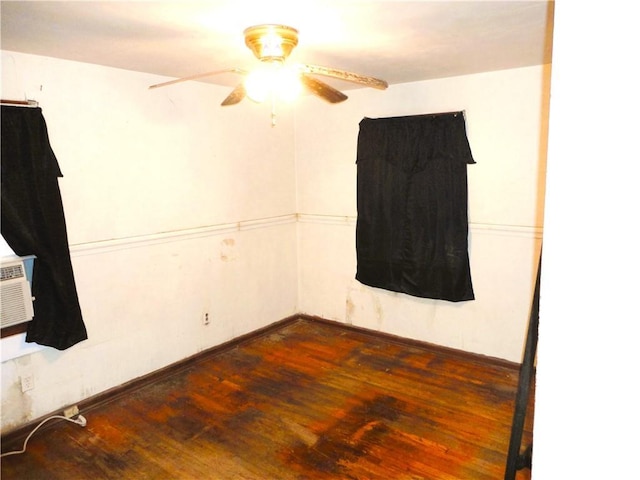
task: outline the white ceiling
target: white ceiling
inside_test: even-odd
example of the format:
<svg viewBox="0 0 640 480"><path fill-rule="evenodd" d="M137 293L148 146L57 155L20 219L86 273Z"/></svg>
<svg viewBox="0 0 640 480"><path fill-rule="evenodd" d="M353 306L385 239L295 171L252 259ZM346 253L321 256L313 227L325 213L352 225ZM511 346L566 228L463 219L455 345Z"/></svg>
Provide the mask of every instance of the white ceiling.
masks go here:
<svg viewBox="0 0 640 480"><path fill-rule="evenodd" d="M269 23L289 25L299 30L299 43L288 61L321 65L381 78L393 84L549 63L551 58L553 3L546 1L391 1L306 0L280 1L209 0L205 1L1 1L1 49L85 62L177 78L212 70L232 68L250 68L258 62L244 43L243 30L251 25ZM229 86L238 81L219 74L206 80Z"/></svg>

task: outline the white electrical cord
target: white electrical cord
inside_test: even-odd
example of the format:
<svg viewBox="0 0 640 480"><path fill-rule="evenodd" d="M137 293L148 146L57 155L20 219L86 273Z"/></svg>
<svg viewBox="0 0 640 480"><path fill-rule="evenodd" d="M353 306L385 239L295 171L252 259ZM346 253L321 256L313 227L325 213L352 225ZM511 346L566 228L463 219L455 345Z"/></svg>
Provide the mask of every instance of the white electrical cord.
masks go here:
<svg viewBox="0 0 640 480"><path fill-rule="evenodd" d="M78 415L75 419L59 415L53 415L41 421L29 434L25 440L23 446L22 450L9 452L0 454L0 458L5 456L21 454L26 451L27 444L30 439L35 432L44 424L49 421L53 419L62 419L79 425L85 427L87 423L86 419L82 415Z"/></svg>

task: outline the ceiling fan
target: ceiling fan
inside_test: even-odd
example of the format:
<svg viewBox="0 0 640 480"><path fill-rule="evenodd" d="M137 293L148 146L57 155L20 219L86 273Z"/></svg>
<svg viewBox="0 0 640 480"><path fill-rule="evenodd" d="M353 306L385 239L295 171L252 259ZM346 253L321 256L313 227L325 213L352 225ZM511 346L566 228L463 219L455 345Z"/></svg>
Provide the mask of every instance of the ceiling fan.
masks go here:
<svg viewBox="0 0 640 480"><path fill-rule="evenodd" d="M292 27L274 24L264 24L250 27L244 30L245 43L261 62L260 66L251 72L236 68L206 72L161 83L148 87L151 89L166 86L180 82L198 79L224 73L236 73L245 77L220 104L224 106L235 105L247 97L257 101L264 100L267 95L266 89L277 88L286 93L294 93L297 85L305 88L313 94L330 103L338 103L347 99L347 95L313 76L329 77L378 89L385 89L389 86L386 81L371 77L332 68L308 64L285 65L285 61L298 42L298 31ZM256 87L262 87L261 92L255 93Z"/></svg>

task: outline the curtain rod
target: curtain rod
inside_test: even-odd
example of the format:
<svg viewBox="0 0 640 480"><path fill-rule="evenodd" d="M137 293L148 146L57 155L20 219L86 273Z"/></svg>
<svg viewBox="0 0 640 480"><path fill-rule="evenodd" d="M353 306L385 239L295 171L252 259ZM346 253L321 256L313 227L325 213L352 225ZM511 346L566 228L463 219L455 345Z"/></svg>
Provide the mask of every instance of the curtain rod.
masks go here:
<svg viewBox="0 0 640 480"><path fill-rule="evenodd" d="M34 107L38 107L39 105L37 101L35 100L19 100L1 99L0 104L5 105L15 106Z"/></svg>

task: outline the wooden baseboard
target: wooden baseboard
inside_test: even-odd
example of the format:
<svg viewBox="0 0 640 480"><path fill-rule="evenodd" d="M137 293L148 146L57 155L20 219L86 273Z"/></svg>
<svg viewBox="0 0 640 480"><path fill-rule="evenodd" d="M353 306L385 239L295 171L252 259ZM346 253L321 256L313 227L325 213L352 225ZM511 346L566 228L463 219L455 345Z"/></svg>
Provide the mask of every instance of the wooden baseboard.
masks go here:
<svg viewBox="0 0 640 480"><path fill-rule="evenodd" d="M358 332L389 342L409 346L413 346L429 350L440 355L454 356L460 358L482 365L487 365L498 366L519 372L520 367L520 363L476 353L464 351L427 342L394 335L387 333L356 326L315 316L304 314L298 314L297 317L304 320L313 321L335 326L335 327Z"/></svg>
<svg viewBox="0 0 640 480"><path fill-rule="evenodd" d="M271 334L297 321L319 322L340 329L355 331L388 342L427 349L440 355L455 356L482 365L500 366L518 372L520 364L501 359L463 351L437 345L351 325L306 314L296 314L206 350L143 376L137 378L76 403L80 411L83 415L105 404L125 395L129 395L136 390L164 379L212 356L218 355L258 338ZM1 447L3 452L21 445L32 430L43 420L53 415L60 415L66 406L57 411L41 417L2 435L1 440ZM53 419L41 428L49 428L65 420Z"/></svg>

